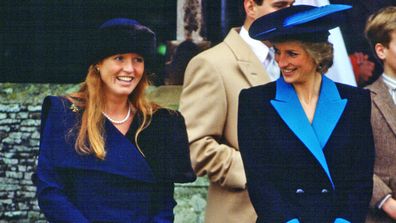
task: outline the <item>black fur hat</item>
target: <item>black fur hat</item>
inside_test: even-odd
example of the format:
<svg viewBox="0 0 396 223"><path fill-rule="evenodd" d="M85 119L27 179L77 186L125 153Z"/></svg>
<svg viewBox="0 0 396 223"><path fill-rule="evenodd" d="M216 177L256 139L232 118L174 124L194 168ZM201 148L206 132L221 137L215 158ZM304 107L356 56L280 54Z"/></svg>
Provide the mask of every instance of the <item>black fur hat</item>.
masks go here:
<svg viewBox="0 0 396 223"><path fill-rule="evenodd" d="M127 53L136 53L141 55L144 59L146 64L151 63L155 56L156 50L156 36L154 32L147 27L132 19L124 18L116 18L108 20L101 25L94 35L89 54L91 55L88 61L90 65L98 63L101 60L111 55Z"/></svg>

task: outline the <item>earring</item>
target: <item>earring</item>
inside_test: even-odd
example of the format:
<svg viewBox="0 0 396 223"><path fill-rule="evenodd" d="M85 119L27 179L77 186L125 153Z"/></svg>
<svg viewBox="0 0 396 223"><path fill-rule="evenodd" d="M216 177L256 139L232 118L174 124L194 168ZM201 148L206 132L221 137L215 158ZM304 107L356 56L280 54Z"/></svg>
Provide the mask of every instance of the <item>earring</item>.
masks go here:
<svg viewBox="0 0 396 223"><path fill-rule="evenodd" d="M317 68L317 71L322 72L323 67L322 66L320 63Z"/></svg>
<svg viewBox="0 0 396 223"><path fill-rule="evenodd" d="M95 71L98 73L100 73L100 70L98 66L95 66Z"/></svg>

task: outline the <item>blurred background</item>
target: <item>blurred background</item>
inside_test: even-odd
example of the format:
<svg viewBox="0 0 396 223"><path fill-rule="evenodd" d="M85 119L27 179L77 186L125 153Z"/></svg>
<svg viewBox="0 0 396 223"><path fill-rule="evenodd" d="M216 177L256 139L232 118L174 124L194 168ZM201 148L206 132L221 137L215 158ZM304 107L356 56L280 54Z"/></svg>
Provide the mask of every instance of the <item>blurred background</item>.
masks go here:
<svg viewBox="0 0 396 223"><path fill-rule="evenodd" d="M86 47L90 40L92 31L107 19L117 17L124 17L133 18L154 30L158 37L159 46L158 51L159 57L154 71L159 73L172 52L167 51L168 48L173 49L177 43L187 38L192 38L196 41L207 40L215 43L219 42L228 31L230 27L240 24L239 9L241 2L228 0L211 1L205 0L152 0L148 1L134 0L118 0L114 1L96 0L75 1L71 0L55 1L38 0L30 1L10 1L6 0L0 2L0 65L1 71L0 82L61 83L76 83L82 81L87 71L86 59L88 52ZM166 44L172 40L173 45Z"/></svg>

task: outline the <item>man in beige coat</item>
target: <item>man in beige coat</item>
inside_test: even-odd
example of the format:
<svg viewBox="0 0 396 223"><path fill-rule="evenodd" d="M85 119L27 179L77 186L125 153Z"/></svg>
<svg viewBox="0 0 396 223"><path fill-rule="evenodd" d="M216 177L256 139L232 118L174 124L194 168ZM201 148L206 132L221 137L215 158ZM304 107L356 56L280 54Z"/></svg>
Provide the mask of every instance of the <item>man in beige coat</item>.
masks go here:
<svg viewBox="0 0 396 223"><path fill-rule="evenodd" d="M249 198L246 188L246 178L238 146L237 135L237 125L238 97L241 89L266 83L276 79L279 73L274 72L271 77L263 67L267 64L271 64L267 59L268 47L261 43L253 42L248 35L247 31L253 21L260 16L291 5L295 0L243 0L246 17L243 27L231 29L223 42L203 52L192 59L186 70L180 104L180 110L185 117L190 144L190 150L193 168L199 176L207 175L210 182L205 218L206 223L254 223L257 217ZM260 47L264 49L259 52L253 52Z"/></svg>
<svg viewBox="0 0 396 223"><path fill-rule="evenodd" d="M366 35L377 56L383 63L384 73L371 85L367 87L371 91L372 99L372 114L371 121L373 132L376 154L374 170L374 183L372 199L371 200L369 213L365 223L387 223L396 222L396 6L392 6L381 10L369 18L366 28Z"/></svg>

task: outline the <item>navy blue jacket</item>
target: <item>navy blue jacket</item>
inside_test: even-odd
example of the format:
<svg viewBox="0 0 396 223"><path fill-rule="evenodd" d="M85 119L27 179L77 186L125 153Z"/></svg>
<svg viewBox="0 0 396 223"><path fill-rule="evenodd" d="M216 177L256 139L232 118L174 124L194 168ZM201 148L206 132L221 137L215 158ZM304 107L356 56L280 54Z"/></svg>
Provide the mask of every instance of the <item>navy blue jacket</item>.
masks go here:
<svg viewBox="0 0 396 223"><path fill-rule="evenodd" d="M75 151L74 146L77 131L70 131L74 128L78 128L78 121L81 117L81 111L74 111L70 108L71 103L63 98L50 96L44 100L42 112L40 151L36 176L37 194L40 208L50 222L145 222L173 222L173 209L176 204L173 196L174 182L190 182L195 180L195 175L192 170L189 155L187 135L183 117L177 112L161 109L154 113L151 125L141 133L138 139L139 145L145 155L145 158L137 149L133 138L140 119L138 114L134 119L130 130L125 136L117 130L110 121L106 120L104 124L107 154L104 160L100 160L92 155L80 155Z"/></svg>
<svg viewBox="0 0 396 223"><path fill-rule="evenodd" d="M348 222L359 223L364 222L372 191L372 182L374 151L373 139L370 121L370 97L368 91L332 82L329 78L323 77L320 94L312 124L308 121L292 85L288 84L281 78L275 82L241 91L239 99L238 134L239 145L247 177L247 186L252 203L258 215L258 222L275 223L286 222L319 223Z"/></svg>

